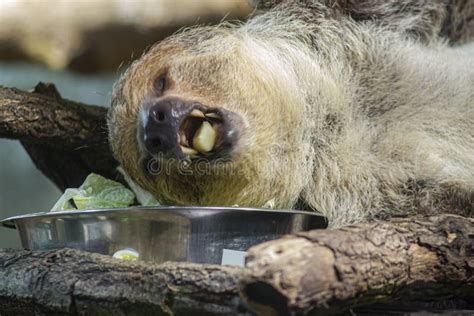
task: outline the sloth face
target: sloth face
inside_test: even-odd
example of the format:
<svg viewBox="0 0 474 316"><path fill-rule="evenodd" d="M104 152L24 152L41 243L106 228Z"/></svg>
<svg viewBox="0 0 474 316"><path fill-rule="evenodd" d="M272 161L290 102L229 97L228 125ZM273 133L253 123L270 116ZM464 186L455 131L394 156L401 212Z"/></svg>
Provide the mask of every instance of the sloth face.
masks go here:
<svg viewBox="0 0 474 316"><path fill-rule="evenodd" d="M128 174L141 186L155 195L162 203L175 204L261 206L269 200L274 199L274 191L283 190L275 179L282 163L291 160L283 153L289 151L287 147L294 137L289 124L298 122L302 114L283 101L277 86L272 86L273 77L264 72L265 67L249 57L250 51L243 38L237 34L233 28L220 27L216 28L198 28L171 37L152 48L130 67L115 86L112 104L108 119L110 144L114 154Z"/></svg>

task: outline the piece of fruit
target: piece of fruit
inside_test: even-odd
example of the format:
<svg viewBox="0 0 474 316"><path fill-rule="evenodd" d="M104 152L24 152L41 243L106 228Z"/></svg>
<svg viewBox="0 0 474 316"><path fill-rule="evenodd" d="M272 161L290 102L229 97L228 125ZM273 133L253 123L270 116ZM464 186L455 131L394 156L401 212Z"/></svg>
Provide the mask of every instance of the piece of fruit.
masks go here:
<svg viewBox="0 0 474 316"><path fill-rule="evenodd" d="M206 117L205 116L203 112L197 109L193 109L190 114L190 116L195 117L202 118Z"/></svg>
<svg viewBox="0 0 474 316"><path fill-rule="evenodd" d="M182 146L180 146L182 151L185 155L194 155L198 154L198 151L195 150L191 148L184 146L180 145Z"/></svg>
<svg viewBox="0 0 474 316"><path fill-rule="evenodd" d="M118 259L130 261L134 261L138 260L139 256L139 253L133 249L129 248L125 248L127 249L120 250L114 253L113 256L113 257Z"/></svg>
<svg viewBox="0 0 474 316"><path fill-rule="evenodd" d="M214 148L216 140L216 132L210 123L205 121L202 124L196 132L193 138L193 148L202 153L210 152Z"/></svg>

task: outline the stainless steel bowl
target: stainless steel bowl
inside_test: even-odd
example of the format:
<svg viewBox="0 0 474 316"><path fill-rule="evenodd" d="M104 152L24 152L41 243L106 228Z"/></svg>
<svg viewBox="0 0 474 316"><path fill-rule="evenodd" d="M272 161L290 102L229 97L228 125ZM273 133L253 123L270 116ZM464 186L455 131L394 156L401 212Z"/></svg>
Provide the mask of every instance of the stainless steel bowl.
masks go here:
<svg viewBox="0 0 474 316"><path fill-rule="evenodd" d="M23 248L37 250L69 247L94 252L111 255L123 249L132 249L139 254L139 259L157 262L172 261L184 261L200 263L229 264L242 264L243 254L248 248L259 243L277 238L283 235L313 229L326 227L326 222L324 218L308 212L271 210L244 208L212 207L131 207L120 209L107 209L80 211L67 211L51 213L39 213L13 217L0 221L1 225L18 230Z"/></svg>

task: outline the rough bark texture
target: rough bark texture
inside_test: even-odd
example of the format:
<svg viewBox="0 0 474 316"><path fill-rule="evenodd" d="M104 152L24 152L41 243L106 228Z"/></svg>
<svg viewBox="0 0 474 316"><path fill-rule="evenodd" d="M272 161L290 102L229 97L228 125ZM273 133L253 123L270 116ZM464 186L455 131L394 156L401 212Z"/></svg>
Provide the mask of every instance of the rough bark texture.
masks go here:
<svg viewBox="0 0 474 316"><path fill-rule="evenodd" d="M64 314L99 315L158 315L174 313L185 315L197 313L204 314L239 315L249 313L241 304L237 290L237 282L243 268L183 263L155 264L140 262L126 262L106 256L69 249L39 252L26 251L0 250L0 310L2 315L41 315Z"/></svg>
<svg viewBox="0 0 474 316"><path fill-rule="evenodd" d="M242 292L251 306L267 313L280 312L295 314L333 312L355 306L406 298L422 300L427 299L463 298L474 300L474 219L450 215L442 215L434 217L416 219L408 218L394 219L390 222L374 222L357 225L335 230L316 230L282 238L253 247L247 257L247 271L240 285Z"/></svg>
<svg viewBox="0 0 474 316"><path fill-rule="evenodd" d="M116 180L118 176L115 170L117 164L108 148L106 120L107 108L87 105L67 100L61 98L54 85L39 83L32 93L10 88L0 87L0 137L20 140L37 167L62 190L69 187L78 187L90 172L95 172Z"/></svg>
<svg viewBox="0 0 474 316"><path fill-rule="evenodd" d="M474 280L473 272L474 260L474 220L452 215L444 215L423 219L397 219L390 222L379 222L357 225L333 231L317 230L283 238L254 247L250 250L246 268L184 263L166 263L161 265L141 262L125 262L106 256L67 249L46 251L0 250L0 311L5 315L44 314L118 315L179 314L212 314L233 315L250 313L241 297L255 310L264 314L312 314L347 313L349 309L375 303L379 304L354 311L358 315L386 314L389 310L406 311L433 309L474 309ZM426 301L444 300L442 304L427 303ZM408 302L415 299L419 302Z"/></svg>

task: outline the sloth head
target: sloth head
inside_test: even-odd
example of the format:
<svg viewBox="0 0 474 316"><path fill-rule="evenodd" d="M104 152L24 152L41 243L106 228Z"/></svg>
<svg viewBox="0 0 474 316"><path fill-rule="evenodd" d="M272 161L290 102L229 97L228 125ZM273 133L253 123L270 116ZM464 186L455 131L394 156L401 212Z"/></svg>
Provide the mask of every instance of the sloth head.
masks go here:
<svg viewBox="0 0 474 316"><path fill-rule="evenodd" d="M157 197L162 203L184 205L232 205L261 207L271 199L276 207L291 207L311 177L309 131L306 104L307 95L302 87L300 76L313 71L307 64L298 72L295 65L309 57L289 41L287 36L270 36L252 27L220 26L195 28L173 36L156 45L131 65L114 87L113 100L108 119L110 144L114 155L134 181Z"/></svg>

